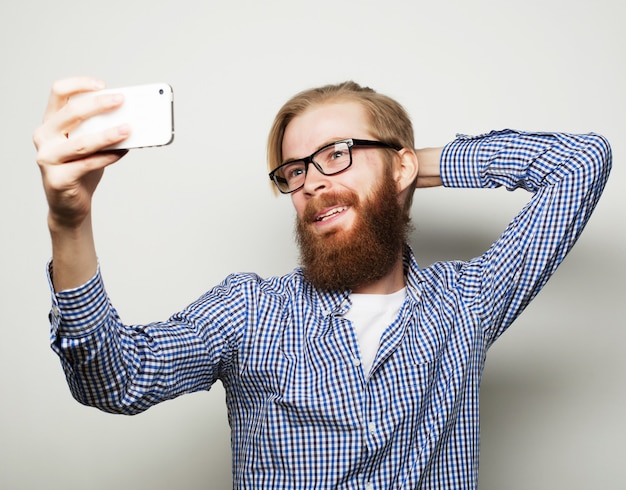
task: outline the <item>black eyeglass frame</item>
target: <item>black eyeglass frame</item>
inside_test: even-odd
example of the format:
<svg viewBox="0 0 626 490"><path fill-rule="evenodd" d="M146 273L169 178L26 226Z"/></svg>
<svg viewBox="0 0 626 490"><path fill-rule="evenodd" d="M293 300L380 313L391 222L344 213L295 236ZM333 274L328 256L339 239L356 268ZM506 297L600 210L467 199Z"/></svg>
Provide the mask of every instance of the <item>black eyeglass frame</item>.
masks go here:
<svg viewBox="0 0 626 490"><path fill-rule="evenodd" d="M305 179L309 168L309 164L313 164L318 171L324 175L329 176L338 174L350 168L352 164L352 148L359 147L373 147L388 148L397 151L402 150L401 146L394 144L380 141L349 138L350 139L339 140L324 146L320 148L310 155L306 157L285 162L277 167L269 173L269 177L276 186L279 191L283 194L289 194L298 191L304 186L304 182L298 187L291 190L283 190L278 182L281 180L285 183L287 182L276 174L280 169L288 165L291 165L297 162L303 162L305 165L304 169L305 175ZM321 166L314 159L316 155L331 147L344 142L348 146L349 158L349 164L344 168L335 172L330 173L326 173Z"/></svg>

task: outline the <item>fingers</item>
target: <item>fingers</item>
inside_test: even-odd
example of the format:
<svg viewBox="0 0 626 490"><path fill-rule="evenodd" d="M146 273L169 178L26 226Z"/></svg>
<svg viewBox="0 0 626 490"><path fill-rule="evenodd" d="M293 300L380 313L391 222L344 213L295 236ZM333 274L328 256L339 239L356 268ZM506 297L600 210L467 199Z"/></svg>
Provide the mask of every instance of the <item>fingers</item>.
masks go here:
<svg viewBox="0 0 626 490"><path fill-rule="evenodd" d="M41 164L57 164L78 160L116 144L127 138L131 130L126 126L119 126L94 134L68 139L68 135L83 121L95 115L116 109L122 104L124 100L122 94L106 93L85 97L79 95L104 88L104 82L88 77L75 77L57 81L53 85L42 125L33 132L33 141L38 153L37 161Z"/></svg>
<svg viewBox="0 0 626 490"><path fill-rule="evenodd" d="M67 191L68 188L75 189L80 193L79 189L92 179L93 175L100 176L106 167L116 162L126 154L128 150L112 150L91 155L79 161L65 164L61 166L57 165L40 165L42 176L51 207L55 205L57 200L63 197L63 193ZM90 195L95 189L95 187L87 189Z"/></svg>
<svg viewBox="0 0 626 490"><path fill-rule="evenodd" d="M40 165L50 165L66 163L84 159L97 154L111 153L101 150L112 146L127 138L130 133L130 128L127 124L111 128L99 133L90 134L72 138L67 138L66 134L57 132L55 135L50 134L46 129L41 129L35 132L34 137L35 145L38 149L37 160Z"/></svg>
<svg viewBox="0 0 626 490"><path fill-rule="evenodd" d="M54 140L58 138L67 138L68 134L73 130L82 122L92 116L118 108L124 101L123 96L119 94L110 93L91 97L72 97L66 100L59 108L56 112L48 112L44 119L44 123L36 130L33 136L34 143L37 148L44 142L48 140ZM50 100L49 106L56 106L59 102L59 100L54 101ZM109 134L109 138L113 135Z"/></svg>
<svg viewBox="0 0 626 490"><path fill-rule="evenodd" d="M79 93L100 90L105 88L105 83L99 80L89 77L74 77L56 81L52 87L47 107L44 114L44 121L52 114L56 113L65 105L70 97Z"/></svg>

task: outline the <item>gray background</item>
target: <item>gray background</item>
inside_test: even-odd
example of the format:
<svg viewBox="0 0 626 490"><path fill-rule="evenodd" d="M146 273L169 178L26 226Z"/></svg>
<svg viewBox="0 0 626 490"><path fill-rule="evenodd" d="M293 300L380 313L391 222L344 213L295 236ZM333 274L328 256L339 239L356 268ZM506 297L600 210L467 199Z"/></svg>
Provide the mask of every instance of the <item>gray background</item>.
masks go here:
<svg viewBox="0 0 626 490"><path fill-rule="evenodd" d="M230 484L229 436L222 386L162 404L137 417L113 416L80 405L71 398L57 360L48 347L49 294L43 270L50 254L45 204L30 134L40 121L52 81L80 73L103 78L111 87L160 81L175 87L176 140L169 148L138 150L107 171L95 199L95 224L98 252L109 293L126 323L161 320L192 301L232 271L255 271L264 276L288 272L297 262L292 230L294 214L288 198L274 198L266 179L265 138L276 110L290 95L310 86L353 79L399 99L413 116L418 146L444 145L458 132L472 134L503 128L603 133L613 144L615 165L610 183L584 235L549 285L490 353L482 389L481 489L624 488L625 387L624 332L624 181L626 82L624 63L626 4L618 1L532 0L524 2L359 0L339 1L106 1L59 0L54 2L3 2L0 11L1 92L3 97L0 139L2 238L0 242L0 489L167 489L228 488ZM433 189L417 191L413 211L416 230L411 241L422 265L444 258L470 258L487 248L528 197L522 192Z"/></svg>

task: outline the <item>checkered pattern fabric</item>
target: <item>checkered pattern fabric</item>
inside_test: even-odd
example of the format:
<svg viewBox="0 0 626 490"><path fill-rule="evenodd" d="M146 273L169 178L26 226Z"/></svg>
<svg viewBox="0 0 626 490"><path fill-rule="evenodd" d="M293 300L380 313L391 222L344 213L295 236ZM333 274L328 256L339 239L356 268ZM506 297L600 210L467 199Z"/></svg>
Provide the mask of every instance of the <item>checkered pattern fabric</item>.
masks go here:
<svg viewBox="0 0 626 490"><path fill-rule="evenodd" d="M467 262L441 262L421 270L408 246L404 258L408 295L398 317L384 332L369 377L362 370L356 336L345 314L350 306L348 291L321 292L305 281L300 269L282 277L263 279L253 274L234 274L166 322L143 325L124 325L107 298L100 272L83 287L53 295L51 343L62 362L71 391L78 401L113 413L136 414L159 402L190 392L209 389L217 379L225 386L232 440L234 488L246 489L469 489L477 486L479 447L479 389L487 348L514 320L550 277L583 229L603 189L612 162L609 143L601 136L518 132L507 130L474 137L460 136L445 147L441 163L443 184L453 187L489 187L524 188L534 195L486 254Z"/></svg>

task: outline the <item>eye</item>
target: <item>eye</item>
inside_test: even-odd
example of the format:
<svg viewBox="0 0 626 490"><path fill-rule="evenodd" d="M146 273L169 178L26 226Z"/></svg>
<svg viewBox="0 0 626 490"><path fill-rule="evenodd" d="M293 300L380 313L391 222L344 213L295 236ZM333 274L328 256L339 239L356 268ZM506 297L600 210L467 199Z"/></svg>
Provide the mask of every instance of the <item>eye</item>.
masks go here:
<svg viewBox="0 0 626 490"><path fill-rule="evenodd" d="M300 167L295 167L291 169L287 172L286 178L291 179L303 174L304 173L304 169Z"/></svg>
<svg viewBox="0 0 626 490"><path fill-rule="evenodd" d="M345 158L347 151L342 149L338 150L336 150L330 155L330 159L333 160L335 160Z"/></svg>
<svg viewBox="0 0 626 490"><path fill-rule="evenodd" d="M287 181L291 181L299 177L305 173L305 167L303 163L299 162L300 163L295 163L287 165L283 168L282 173L284 177Z"/></svg>

